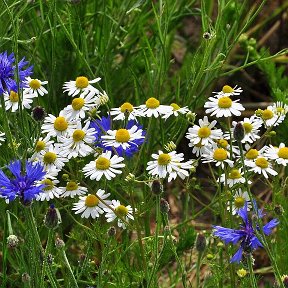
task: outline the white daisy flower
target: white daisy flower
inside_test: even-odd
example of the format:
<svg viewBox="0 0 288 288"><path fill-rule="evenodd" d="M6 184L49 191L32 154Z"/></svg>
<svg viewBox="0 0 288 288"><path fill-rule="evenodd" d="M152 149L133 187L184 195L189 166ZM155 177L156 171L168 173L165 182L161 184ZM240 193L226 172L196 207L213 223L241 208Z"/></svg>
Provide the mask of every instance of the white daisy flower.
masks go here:
<svg viewBox="0 0 288 288"><path fill-rule="evenodd" d="M196 157L200 157L207 152L206 149L212 150L218 147L216 143L209 143L206 145L204 145L200 142L196 144L195 145L191 143L188 144L189 147L192 147L192 153L196 155Z"/></svg>
<svg viewBox="0 0 288 288"><path fill-rule="evenodd" d="M114 120L125 120L126 116L127 111L128 113L128 119L126 120L133 120L137 121L137 117L139 116L137 109L131 104L129 102L125 102L118 108L112 108L110 112L110 115L115 116L113 119Z"/></svg>
<svg viewBox="0 0 288 288"><path fill-rule="evenodd" d="M101 136L101 139L103 139L103 144L108 147L114 147L116 150L118 147L122 147L125 150L129 149L132 146L136 146L136 147L140 145L144 142L145 137L142 129L136 125L134 125L129 129L108 130L105 135Z"/></svg>
<svg viewBox="0 0 288 288"><path fill-rule="evenodd" d="M105 190L99 189L96 193L96 195L92 194L90 194L86 196L82 196L78 199L81 199L76 203L72 205L75 206L71 209L75 211L75 214L79 214L82 213L80 218L87 218L92 217L93 219L101 217L99 216L104 213L104 208L106 208L106 206L103 202L104 202L108 205L110 205L111 201L105 199L109 197L110 195L109 193L105 194ZM100 200L100 199L104 201L102 202Z"/></svg>
<svg viewBox="0 0 288 288"><path fill-rule="evenodd" d="M66 119L74 120L83 119L86 117L86 113L92 109L99 106L100 105L100 101L98 97L92 94L85 95L81 94L80 97L74 98L71 105L69 105L63 109L63 115L68 118Z"/></svg>
<svg viewBox="0 0 288 288"><path fill-rule="evenodd" d="M26 77L25 86L28 86L24 88L23 93L28 94L34 94L34 97L38 97L38 95L43 96L44 94L48 94L48 92L44 86L42 85L45 85L49 82L47 81L42 81L38 79L33 79L30 77Z"/></svg>
<svg viewBox="0 0 288 288"><path fill-rule="evenodd" d="M202 155L203 163L211 163L211 162L215 163L216 166L220 166L223 170L224 168L224 164L226 163L231 167L233 167L233 161L229 160L229 152L223 148L217 148L212 150L208 149L207 149L205 153Z"/></svg>
<svg viewBox="0 0 288 288"><path fill-rule="evenodd" d="M120 162L123 162L124 158L116 155L114 155L111 159L112 153L111 151L106 151L108 152L103 153L94 161L92 161L83 167L82 171L84 172L85 177L90 177L91 180L95 180L98 181L102 178L103 174L104 176L107 180L111 180L112 178L116 177L116 174L120 174L123 172L122 171L118 169L121 168L125 167L125 164Z"/></svg>
<svg viewBox="0 0 288 288"><path fill-rule="evenodd" d="M41 153L41 151L48 151L50 145L54 144L54 141L52 140L50 140L50 135L46 135L46 137L40 137L36 142L35 140L34 149L35 149L33 154L30 160L34 161L34 160L38 159Z"/></svg>
<svg viewBox="0 0 288 288"><path fill-rule="evenodd" d="M233 168L228 172L227 176L227 180L226 181L226 177L225 173L222 174L218 180L219 181L225 184L226 182L229 187L233 187L236 184L243 184L245 183L245 179L242 172L242 169ZM248 181L249 184L251 184L251 181Z"/></svg>
<svg viewBox="0 0 288 288"><path fill-rule="evenodd" d="M39 184L42 184L46 186L41 190L44 191L40 193L36 196L36 200L39 201L49 201L50 199L59 198L61 193L61 191L56 185L60 182L56 179L52 179L46 178L40 182Z"/></svg>
<svg viewBox="0 0 288 288"><path fill-rule="evenodd" d="M270 106L274 112L275 114L282 115L286 115L288 112L288 105L282 102L278 101L275 104L274 102L272 106Z"/></svg>
<svg viewBox="0 0 288 288"><path fill-rule="evenodd" d="M233 89L232 87L228 85L224 85L221 91L219 92L213 92L214 94L222 96L230 96L239 95L243 92L242 88L237 86L237 84Z"/></svg>
<svg viewBox="0 0 288 288"><path fill-rule="evenodd" d="M76 122L73 120L69 120L65 114L63 110L59 113L59 117L55 117L54 115L50 114L46 117L45 116L44 122L41 128L43 134L44 133L48 133L46 134L53 137L56 136L58 141L61 136L65 136L72 133L73 129L76 129Z"/></svg>
<svg viewBox="0 0 288 288"><path fill-rule="evenodd" d="M96 83L102 79L98 77L92 80L88 80L88 78L84 76L78 76L75 81L72 80L64 83L63 87L63 91L66 92L68 92L68 95L73 97L79 94L80 93L84 92L84 95L86 95L90 93L91 91L95 96L95 94L99 94L99 90L92 86L91 84L92 84Z"/></svg>
<svg viewBox="0 0 288 288"><path fill-rule="evenodd" d="M5 133L4 132L0 132L0 147L2 144L2 142L4 142L6 138L5 135Z"/></svg>
<svg viewBox="0 0 288 288"><path fill-rule="evenodd" d="M211 116L214 116L218 118L223 117L229 117L233 115L237 116L241 116L241 111L243 111L246 109L241 105L243 104L237 103L240 99L232 101L230 97L228 96L217 95L216 98L212 97L208 97L209 101L208 101L204 104L204 108L209 108L204 111L208 114L212 113L211 114Z"/></svg>
<svg viewBox="0 0 288 288"><path fill-rule="evenodd" d="M274 160L278 164L285 166L288 164L288 147L286 147L284 143L281 143L278 148L271 145L268 147L264 153L264 156L271 160Z"/></svg>
<svg viewBox="0 0 288 288"><path fill-rule="evenodd" d="M117 217L117 215L115 213L115 212L120 216L127 222L129 222L129 220L134 220L133 214L133 210L131 206L130 205L126 206L122 205L119 200L112 200L112 204L109 206L115 210L113 211L110 209L105 208L106 213L107 212L105 216L107 218L107 222L111 222L115 220ZM120 219L118 218L117 224L118 222L118 227L125 229L126 227L125 223Z"/></svg>
<svg viewBox="0 0 288 288"><path fill-rule="evenodd" d="M274 126L277 126L284 121L286 115L285 111L287 110L281 106L278 106L277 105L277 104L273 104L272 106L268 106L265 110L260 110L261 112L259 118L264 124L267 128ZM278 105L285 105L280 102L276 102L279 104Z"/></svg>
<svg viewBox="0 0 288 288"><path fill-rule="evenodd" d="M240 150L238 146L236 145L232 145L232 147L226 139L220 139L216 141L217 147L222 148L223 148L229 152L230 154L232 151L232 157L236 157L240 155Z"/></svg>
<svg viewBox="0 0 288 288"><path fill-rule="evenodd" d="M43 163L45 171L47 171L47 173L56 173L53 171L59 171L64 167L66 162L68 162L68 158L64 155L68 154L63 149L61 146L57 145L50 145L47 151L43 150L41 150L38 160Z"/></svg>
<svg viewBox="0 0 288 288"><path fill-rule="evenodd" d="M258 150L254 148L250 148L250 146L249 145L245 145L244 157L244 164L250 167L251 163L252 163L259 157L265 156L262 154L266 151L267 147L267 146L262 147L260 150Z"/></svg>
<svg viewBox="0 0 288 288"><path fill-rule="evenodd" d="M79 186L79 184L77 182L73 181L68 181L65 187L59 187L59 188L61 191L61 197L69 197L73 198L76 196L83 195L87 193L88 191L89 190L85 187Z"/></svg>
<svg viewBox="0 0 288 288"><path fill-rule="evenodd" d="M168 113L162 116L163 119L167 119L168 118L172 115L175 115L173 116L178 117L180 113L181 114L186 114L190 111L187 106L183 107L181 107L177 104L175 103L171 103L170 106L171 106L173 110L168 112Z"/></svg>
<svg viewBox="0 0 288 288"><path fill-rule="evenodd" d="M95 140L95 129L93 128L89 128L90 124L90 121L86 122L85 126L82 129L82 125L80 121L78 122L77 123L77 129L71 131L72 134L67 137L62 137L58 140L62 143L62 147L65 152L68 159L75 157L73 158L80 156L80 157L84 157L94 152L93 148L90 147L89 144L91 145Z"/></svg>
<svg viewBox="0 0 288 288"><path fill-rule="evenodd" d="M275 176L278 174L275 170L272 169L272 165L269 162L266 157L262 156L261 156L259 157L258 157L253 161L248 162L246 165L252 168L248 170L251 171L255 173L261 174L266 178L268 178L268 174Z"/></svg>
<svg viewBox="0 0 288 288"><path fill-rule="evenodd" d="M199 126L195 124L190 128L188 129L188 133L186 134L186 138L190 140L189 147L192 147L198 143L205 146L209 144L213 145L215 139L219 139L222 137L223 133L221 129L214 129L214 128L217 123L216 119L210 123L207 116L204 116L203 120L199 118Z"/></svg>
<svg viewBox="0 0 288 288"><path fill-rule="evenodd" d="M16 112L19 108L20 99L19 99L21 96L21 104L22 108L30 109L31 107L31 105L30 105L33 101L34 95L32 94L23 94L22 96L17 93L16 92L11 90L10 93L10 94L6 92L3 93L5 104L5 109L9 111L10 107L12 112Z"/></svg>
<svg viewBox="0 0 288 288"><path fill-rule="evenodd" d="M160 101L155 98L151 97L145 103L145 105L140 105L138 108L138 110L139 116L146 117L150 117L154 116L156 119L158 116L165 115L168 113L173 111L173 108L170 106L164 105L160 105Z"/></svg>
<svg viewBox="0 0 288 288"><path fill-rule="evenodd" d="M232 215L236 215L239 210L240 209L244 207L245 203L247 203L247 211L250 211L251 207L252 209L252 205L248 192L246 191L242 191L239 187L239 189L235 194L233 198L232 205ZM230 208L230 204L227 208L228 211L230 211L231 207Z"/></svg>
<svg viewBox="0 0 288 288"><path fill-rule="evenodd" d="M168 182L177 177L177 175L182 179L189 176L189 171L192 167L192 159L186 162L182 162L184 159L184 154L182 153L177 154L176 151L174 151L167 153L163 153L160 149L157 154L152 154L153 161L149 161L147 164L147 169L149 174L153 176L157 176L160 178L165 178L168 174Z"/></svg>

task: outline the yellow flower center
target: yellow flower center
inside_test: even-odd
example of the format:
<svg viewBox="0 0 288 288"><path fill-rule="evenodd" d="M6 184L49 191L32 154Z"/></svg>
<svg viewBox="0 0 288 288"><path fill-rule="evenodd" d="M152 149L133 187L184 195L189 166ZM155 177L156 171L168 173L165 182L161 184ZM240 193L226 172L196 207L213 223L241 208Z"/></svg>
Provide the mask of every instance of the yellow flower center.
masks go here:
<svg viewBox="0 0 288 288"><path fill-rule="evenodd" d="M37 141L35 148L36 151L38 152L42 151L45 147L46 145L44 141L38 140L40 141Z"/></svg>
<svg viewBox="0 0 288 288"><path fill-rule="evenodd" d="M9 98L11 102L19 102L19 97L17 92L16 94L16 92L11 90Z"/></svg>
<svg viewBox="0 0 288 288"><path fill-rule="evenodd" d="M119 205L119 206L115 208L116 213L117 213L122 217L123 217L127 216L128 212L128 208L123 205Z"/></svg>
<svg viewBox="0 0 288 288"><path fill-rule="evenodd" d="M59 131L61 131L61 132L66 130L68 127L68 123L65 118L66 117L60 116L56 118L54 124L54 128Z"/></svg>
<svg viewBox="0 0 288 288"><path fill-rule="evenodd" d="M245 201L245 198L241 197L236 197L234 201L234 203L235 207L239 209L240 208L244 207L246 199Z"/></svg>
<svg viewBox="0 0 288 288"><path fill-rule="evenodd" d="M285 114L285 109L282 107L277 107L276 110L277 110L277 114Z"/></svg>
<svg viewBox="0 0 288 288"><path fill-rule="evenodd" d="M231 170L228 176L228 178L233 179L237 179L241 178L241 175L238 169L235 168Z"/></svg>
<svg viewBox="0 0 288 288"><path fill-rule="evenodd" d="M261 157L260 157L256 159L255 164L259 167L264 169L268 167L269 163L265 158Z"/></svg>
<svg viewBox="0 0 288 288"><path fill-rule="evenodd" d="M42 182L40 183L45 185L44 189L43 187L42 190L47 191L49 191L53 189L54 185L55 184L51 181L53 180L47 179L45 179L41 181Z"/></svg>
<svg viewBox="0 0 288 288"><path fill-rule="evenodd" d="M94 207L98 205L99 203L99 199L94 195L90 194L86 197L85 202L85 206L88 207Z"/></svg>
<svg viewBox="0 0 288 288"><path fill-rule="evenodd" d="M251 132L253 128L252 124L245 122L244 121L243 125L245 133L247 134Z"/></svg>
<svg viewBox="0 0 288 288"><path fill-rule="evenodd" d="M159 100L156 100L158 99L151 97L153 98L149 98L146 102L146 104L145 102L147 108L154 109L160 106L160 104Z"/></svg>
<svg viewBox="0 0 288 288"><path fill-rule="evenodd" d="M279 149L278 154L279 157L284 159L288 159L288 147L283 147Z"/></svg>
<svg viewBox="0 0 288 288"><path fill-rule="evenodd" d="M83 140L85 136L85 132L82 130L78 129L73 132L73 137L72 135L74 142L78 142Z"/></svg>
<svg viewBox="0 0 288 288"><path fill-rule="evenodd" d="M231 87L232 86L227 85L223 86L222 91L224 93L231 93L235 90Z"/></svg>
<svg viewBox="0 0 288 288"><path fill-rule="evenodd" d="M218 104L219 108L230 108L232 105L232 99L231 101L230 97L228 97L224 96L226 97L222 97L218 100Z"/></svg>
<svg viewBox="0 0 288 288"><path fill-rule="evenodd" d="M263 109L262 115L262 119L264 120L268 120L273 118L274 114L271 110L265 109L264 111Z"/></svg>
<svg viewBox="0 0 288 288"><path fill-rule="evenodd" d="M130 135L128 130L126 129L118 129L116 132L115 138L117 142L122 142L120 143L128 142L130 138Z"/></svg>
<svg viewBox="0 0 288 288"><path fill-rule="evenodd" d="M72 104L71 104L73 109L78 111L79 110L84 106L85 100L82 98L76 98L72 100Z"/></svg>
<svg viewBox="0 0 288 288"><path fill-rule="evenodd" d="M67 191L73 191L78 189L78 184L76 182L72 181L71 181L67 183L66 188Z"/></svg>
<svg viewBox="0 0 288 288"><path fill-rule="evenodd" d="M51 152L46 152L43 158L43 160L45 164L49 164L54 163L57 157L57 155L55 153Z"/></svg>
<svg viewBox="0 0 288 288"><path fill-rule="evenodd" d="M126 111L127 109L130 113L132 112L134 108L133 107L129 102L126 102L120 106L120 111L123 113L127 112Z"/></svg>
<svg viewBox="0 0 288 288"><path fill-rule="evenodd" d="M227 151L225 149L221 148L216 148L218 149L215 149L213 156L214 159L218 161L223 161L227 159L228 157Z"/></svg>
<svg viewBox="0 0 288 288"><path fill-rule="evenodd" d="M88 78L83 76L79 76L81 77L77 77L76 80L76 87L80 89L86 88L89 85Z"/></svg>
<svg viewBox="0 0 288 288"><path fill-rule="evenodd" d="M181 107L175 103L171 103L170 105L173 109L173 111L176 111L180 109Z"/></svg>
<svg viewBox="0 0 288 288"><path fill-rule="evenodd" d="M224 139L220 139L219 141L218 139L218 143L219 147L223 148L227 148L228 144L228 141Z"/></svg>
<svg viewBox="0 0 288 288"><path fill-rule="evenodd" d="M258 150L254 149L250 149L245 155L246 158L249 159L255 159L257 158L259 154Z"/></svg>
<svg viewBox="0 0 288 288"><path fill-rule="evenodd" d="M99 170L105 170L109 168L110 166L110 160L104 157L100 156L96 161L96 168Z"/></svg>
<svg viewBox="0 0 288 288"><path fill-rule="evenodd" d="M36 90L40 88L41 86L41 85L40 81L36 79L32 79L29 83L29 86L34 90Z"/></svg>
<svg viewBox="0 0 288 288"><path fill-rule="evenodd" d="M158 164L161 165L167 165L169 164L171 160L171 156L169 154L163 153L164 154L160 154L158 158Z"/></svg>
<svg viewBox="0 0 288 288"><path fill-rule="evenodd" d="M211 129L208 127L201 127L198 131L198 136L201 138L206 138L210 136L211 134Z"/></svg>

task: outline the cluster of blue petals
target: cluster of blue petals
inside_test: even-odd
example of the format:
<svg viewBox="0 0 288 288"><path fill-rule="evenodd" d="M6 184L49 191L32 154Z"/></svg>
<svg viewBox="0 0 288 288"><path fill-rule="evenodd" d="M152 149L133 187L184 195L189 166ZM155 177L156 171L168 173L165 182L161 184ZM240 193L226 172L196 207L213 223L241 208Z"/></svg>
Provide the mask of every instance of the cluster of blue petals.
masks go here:
<svg viewBox="0 0 288 288"><path fill-rule="evenodd" d="M4 53L0 53L0 95L1 95L5 92L6 92L10 93L11 90L17 92L17 86L16 79L17 67L14 63L15 61L14 52L7 56L7 52L2 52ZM23 83L26 77L30 75L31 75L33 67L34 66L27 66L29 63L23 58L18 64L18 74L19 84L20 88L23 88L24 84Z"/></svg>
<svg viewBox="0 0 288 288"><path fill-rule="evenodd" d="M13 175L14 176L9 178L1 169L0 172L0 196L11 201L18 197L26 202L31 201L41 192L45 185L39 185L38 182L43 179L46 173L43 166L39 163L35 163L27 161L26 160L25 171L24 173L22 170L21 160L17 160L8 164L8 168Z"/></svg>
<svg viewBox="0 0 288 288"><path fill-rule="evenodd" d="M121 147L122 146L115 148L116 147L106 146L104 145L101 136L106 135L107 130L112 130L112 121L109 115L108 117L103 117L99 120L91 121L90 126L90 127L95 129L95 146L98 147L102 148L104 152L109 151L113 153L116 151L118 155L122 157L125 156L129 158L139 151L139 146L140 146L144 143L145 139L144 138L140 139L136 139L132 141L127 141L130 145L130 147L126 150ZM133 120L129 120L125 128L126 129L131 129L135 124L138 128L139 129L137 130L142 129L142 135L142 136L146 136L146 132L139 123Z"/></svg>
<svg viewBox="0 0 288 288"><path fill-rule="evenodd" d="M243 219L243 225L241 225L239 230L227 228L220 226L214 226L214 230L213 234L218 237L225 242L225 244L231 243L235 245L240 241L240 247L231 259L230 262L234 262L239 263L242 259L242 255L244 251L250 253L259 247L263 247L262 243L261 243L257 237L253 226L251 221L249 221L247 207L247 201L243 208L238 210L238 215ZM263 226L263 231L265 235L269 235L272 233L272 229L279 224L278 219L273 219ZM264 215L261 210L258 210L257 215L261 219ZM255 228L259 230L261 228Z"/></svg>

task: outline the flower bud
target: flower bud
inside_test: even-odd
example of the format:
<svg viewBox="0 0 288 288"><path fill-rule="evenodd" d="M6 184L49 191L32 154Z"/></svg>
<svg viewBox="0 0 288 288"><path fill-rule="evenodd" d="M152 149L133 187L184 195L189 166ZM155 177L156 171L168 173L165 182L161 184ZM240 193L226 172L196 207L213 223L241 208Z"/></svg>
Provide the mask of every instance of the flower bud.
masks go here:
<svg viewBox="0 0 288 288"><path fill-rule="evenodd" d="M161 213L166 214L169 212L170 208L169 203L163 198L161 198L160 203L160 209Z"/></svg>
<svg viewBox="0 0 288 288"><path fill-rule="evenodd" d="M243 139L245 135L245 131L243 126L241 122L238 122L235 127L233 132L233 136L236 141L241 142Z"/></svg>
<svg viewBox="0 0 288 288"><path fill-rule="evenodd" d="M192 125L194 123L196 116L196 114L190 111L186 114L187 121L188 120Z"/></svg>
<svg viewBox="0 0 288 288"><path fill-rule="evenodd" d="M205 234L199 233L197 236L196 240L196 244L195 245L196 249L199 253L203 253L205 251L206 245L206 239L204 235Z"/></svg>
<svg viewBox="0 0 288 288"><path fill-rule="evenodd" d="M168 143L164 145L164 149L168 152L170 152L175 151L177 147L176 148L176 144L172 141L168 142Z"/></svg>
<svg viewBox="0 0 288 288"><path fill-rule="evenodd" d="M54 259L52 254L49 253L47 256L47 263L48 265L52 265Z"/></svg>
<svg viewBox="0 0 288 288"><path fill-rule="evenodd" d="M114 237L116 234L116 228L113 226L111 226L107 231L107 235L110 237Z"/></svg>
<svg viewBox="0 0 288 288"><path fill-rule="evenodd" d="M61 222L61 217L59 212L58 209L55 208L54 204L51 204L47 211L46 215L44 219L44 223L47 228L51 229L55 229Z"/></svg>
<svg viewBox="0 0 288 288"><path fill-rule="evenodd" d="M59 238L56 238L55 245L57 249L61 249L65 247L65 244L63 240Z"/></svg>
<svg viewBox="0 0 288 288"><path fill-rule="evenodd" d="M209 32L205 32L203 35L203 38L206 40L210 40L211 38L211 34Z"/></svg>
<svg viewBox="0 0 288 288"><path fill-rule="evenodd" d="M63 175L62 173L62 177L61 175L62 180L67 182L71 179L70 178L68 174L64 173Z"/></svg>
<svg viewBox="0 0 288 288"><path fill-rule="evenodd" d="M26 272L24 274L23 272L21 279L22 277L22 282L25 283L27 283L31 281L31 279L30 275Z"/></svg>
<svg viewBox="0 0 288 288"><path fill-rule="evenodd" d="M208 260L212 260L214 257L214 255L210 253L208 255L207 253L206 259Z"/></svg>
<svg viewBox="0 0 288 288"><path fill-rule="evenodd" d="M162 183L158 180L154 180L152 183L151 188L152 193L156 195L161 195L159 194L163 193L163 187Z"/></svg>
<svg viewBox="0 0 288 288"><path fill-rule="evenodd" d="M275 205L274 210L275 214L280 216L284 214L284 210L282 206L280 205Z"/></svg>
<svg viewBox="0 0 288 288"><path fill-rule="evenodd" d="M15 235L9 235L7 238L7 244L9 248L13 248L12 249L17 247L19 243L19 240L17 236Z"/></svg>
<svg viewBox="0 0 288 288"><path fill-rule="evenodd" d="M39 122L44 120L44 119L46 115L45 109L44 108L40 106L37 106L32 109L32 117L34 120Z"/></svg>
<svg viewBox="0 0 288 288"><path fill-rule="evenodd" d="M237 272L236 272L239 277L242 278L246 276L247 275L247 271L246 270L242 268L242 269L237 270Z"/></svg>
<svg viewBox="0 0 288 288"><path fill-rule="evenodd" d="M258 117L262 117L263 111L262 109L258 109L255 111L255 115Z"/></svg>

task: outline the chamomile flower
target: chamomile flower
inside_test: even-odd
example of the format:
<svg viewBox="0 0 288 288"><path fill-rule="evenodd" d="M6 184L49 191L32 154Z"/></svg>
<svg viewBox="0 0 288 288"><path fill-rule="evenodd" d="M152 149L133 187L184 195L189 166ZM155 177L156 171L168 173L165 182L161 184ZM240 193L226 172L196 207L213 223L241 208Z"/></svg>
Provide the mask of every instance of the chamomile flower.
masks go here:
<svg viewBox="0 0 288 288"><path fill-rule="evenodd" d="M90 144L91 145L95 140L95 129L93 128L89 128L90 124L89 120L82 129L82 123L79 121L77 125L76 129L71 131L72 134L67 137L62 137L59 139L62 144L63 149L66 153L68 159L75 157L73 158L80 156L80 157L84 157L90 154L94 151L89 145Z"/></svg>
<svg viewBox="0 0 288 288"><path fill-rule="evenodd" d="M241 122L244 129L244 137L241 142L244 143L248 142L249 143L253 143L258 139L260 138L259 133L259 129L261 128L262 124L262 123L259 119L259 118L253 115L249 118L244 118L243 122L242 120ZM238 122L234 121L232 122L233 128L231 129L231 133L233 136L234 129ZM226 137L229 138L229 135L226 134Z"/></svg>
<svg viewBox="0 0 288 288"><path fill-rule="evenodd" d="M44 94L48 94L48 92L44 86L42 85L45 85L49 82L47 81L42 81L38 79L32 79L32 78L28 76L25 81L24 84L26 86L23 91L24 94L32 94L35 96L33 97L38 97L38 95L43 96Z"/></svg>
<svg viewBox="0 0 288 288"><path fill-rule="evenodd" d="M192 167L192 160L186 161L188 162L183 162L184 158L184 154L182 153L177 154L176 151L173 151L168 153L164 153L159 149L158 154L152 154L153 161L149 161L147 164L147 169L149 174L153 176L157 176L160 178L166 178L168 175L168 182L177 177L177 175L182 179L189 176L189 171Z"/></svg>
<svg viewBox="0 0 288 288"><path fill-rule="evenodd" d="M278 174L276 171L272 169L272 165L271 164L266 157L262 156L261 156L259 157L258 157L253 161L248 162L246 165L252 168L248 170L251 171L255 173L261 174L266 178L268 178L268 174L275 176Z"/></svg>
<svg viewBox="0 0 288 288"><path fill-rule="evenodd" d="M123 172L118 168L122 168L126 165L125 164L120 162L123 162L124 158L114 155L112 157L112 153L111 151L107 151L98 156L96 160L91 162L84 166L83 170L85 177L89 177L92 180L96 179L94 180L98 181L104 176L107 180L111 180L112 178L116 177L117 174L121 174Z"/></svg>
<svg viewBox="0 0 288 288"><path fill-rule="evenodd" d="M99 98L96 96L92 94L85 95L81 94L80 97L74 98L72 101L71 105L69 105L63 109L63 113L68 119L73 120L84 119L86 115L87 112L94 108L99 106L100 102Z"/></svg>
<svg viewBox="0 0 288 288"><path fill-rule="evenodd" d="M274 160L278 164L285 166L288 164L288 147L286 147L284 143L281 143L278 148L271 145L268 147L264 153L264 156L271 160Z"/></svg>
<svg viewBox="0 0 288 288"><path fill-rule="evenodd" d="M221 91L217 92L213 92L214 94L222 96L230 96L239 95L243 92L242 88L237 86L237 84L233 89L232 87L228 85L224 85Z"/></svg>
<svg viewBox="0 0 288 288"><path fill-rule="evenodd" d="M65 197L69 197L73 198L76 196L83 195L87 193L88 191L89 190L85 187L80 186L77 182L73 181L68 181L65 187L59 187L61 191L61 196L65 198Z"/></svg>
<svg viewBox="0 0 288 288"><path fill-rule="evenodd" d="M203 145L214 144L214 140L216 139L220 139L222 137L223 133L221 129L216 129L214 128L217 122L216 120L215 120L210 123L207 116L204 116L203 120L199 118L199 125L194 125L190 128L188 129L188 133L186 134L186 138L190 140L189 147L192 147L200 142L202 146Z"/></svg>
<svg viewBox="0 0 288 288"><path fill-rule="evenodd" d="M49 135L46 135L46 137L40 137L36 142L35 140L34 149L35 149L33 154L31 158L32 162L33 161L37 159L38 159L41 153L41 151L48 151L50 145L54 144L54 142L53 140L49 140L51 139Z"/></svg>
<svg viewBox="0 0 288 288"><path fill-rule="evenodd" d="M288 112L288 105L282 102L278 101L275 104L274 102L272 106L270 106L274 112L275 114L279 115L283 115L285 116Z"/></svg>
<svg viewBox="0 0 288 288"><path fill-rule="evenodd" d="M128 124L126 128L122 128L117 130L110 130L106 131L106 135L101 135L102 142L105 147L111 147L115 148L118 154L122 156L125 154L131 154L131 151L135 152L134 153L138 151L138 147L144 142L146 132L141 129L143 127L138 124L132 120Z"/></svg>
<svg viewBox="0 0 288 288"><path fill-rule="evenodd" d="M229 187L233 187L236 184L243 184L245 183L245 179L243 175L242 174L242 169L232 168L227 174L227 179L226 181L226 176L224 172L222 175L221 175L219 180L220 182L225 184L226 182ZM250 183L252 182L250 181L249 181Z"/></svg>
<svg viewBox="0 0 288 288"><path fill-rule="evenodd" d="M170 106L164 105L160 105L160 101L157 99L153 97L152 97L148 99L147 100L144 105L140 105L138 110L139 116L145 117L149 117L149 118L153 116L156 118L159 116L165 115L168 113L173 111L173 108Z"/></svg>
<svg viewBox="0 0 288 288"><path fill-rule="evenodd" d="M22 96L15 92L16 91L11 90L10 93L6 92L3 93L5 104L5 109L7 110L11 109L12 112L15 112L19 109L20 99L21 96L21 104L22 108L30 109L31 107L31 105L30 105L33 101L34 95L32 94L24 94L23 92Z"/></svg>
<svg viewBox="0 0 288 288"><path fill-rule="evenodd" d="M48 173L55 171L59 171L64 167L66 162L68 162L68 158L65 155L67 154L63 148L58 145L50 145L47 151L43 150L42 149L39 156L39 160L43 163L45 170Z"/></svg>
<svg viewBox="0 0 288 288"><path fill-rule="evenodd" d="M117 217L117 215L115 213L115 212L120 216L127 222L129 222L129 220L134 220L133 211L132 207L130 205L126 206L122 205L119 200L112 200L110 207L114 209L114 211L113 211L110 209L105 208L106 213L107 212L105 216L107 218L107 222L111 222L115 220ZM119 217L117 222L118 226L119 227L125 229L126 227L125 223L124 223Z"/></svg>
<svg viewBox="0 0 288 288"><path fill-rule="evenodd" d="M203 163L211 163L211 162L215 163L216 166L220 166L223 170L224 168L224 164L227 163L231 168L233 165L233 160L232 162L229 158L229 152L223 148L217 148L212 150L208 149L207 149L205 153L202 155Z"/></svg>
<svg viewBox="0 0 288 288"><path fill-rule="evenodd" d="M282 123L285 118L286 114L281 112L281 111L285 112L285 110L283 107L275 105L269 106L264 110L257 110L259 117L260 121L261 119L263 124L268 128L273 126L277 126L281 123ZM279 103L281 102L276 102ZM282 109L284 110L279 110Z"/></svg>
<svg viewBox="0 0 288 288"><path fill-rule="evenodd" d="M232 203L232 215L234 215L238 214L239 209L242 209L245 205L246 203L247 207L247 211L250 211L251 207L252 209L252 204L249 196L247 191L243 191L239 188L238 190L233 197ZM228 211L230 211L230 204L227 208Z"/></svg>
<svg viewBox="0 0 288 288"><path fill-rule="evenodd" d="M229 117L233 115L237 116L241 116L241 111L243 111L246 109L241 105L243 104L237 103L240 99L232 101L230 97L221 95L216 95L216 97L208 97L209 101L208 101L204 104L204 108L209 108L204 111L208 114L212 113L211 114L211 116L214 116L218 118L223 117Z"/></svg>
<svg viewBox="0 0 288 288"><path fill-rule="evenodd" d="M55 115L49 114L46 118L45 116L44 122L41 128L43 134L44 133L48 133L46 134L53 137L56 136L58 140L62 136L66 137L65 136L72 133L73 129L77 128L76 127L76 122L73 120L69 120L65 114L62 109L58 117L53 116Z"/></svg>
<svg viewBox="0 0 288 288"><path fill-rule="evenodd" d="M138 112L136 108L130 103L129 102L125 102L118 108L112 108L110 112L111 117L112 116L116 116L112 119L115 120L125 120L127 116L128 121L129 120L133 120L137 121Z"/></svg>
<svg viewBox="0 0 288 288"><path fill-rule="evenodd" d="M171 103L170 106L174 109L171 111L167 111L169 112L161 117L164 119L166 119L173 115L178 118L179 114L186 114L190 111L187 106L183 107L181 107L177 104L175 103Z"/></svg>
<svg viewBox="0 0 288 288"><path fill-rule="evenodd" d="M44 185L44 188L42 188L42 192L38 195L37 194L36 200L39 201L49 201L50 199L59 198L61 193L61 189L60 189L56 186L59 182L59 180L55 179L46 178L39 183L39 184Z"/></svg>
<svg viewBox="0 0 288 288"><path fill-rule="evenodd" d="M238 146L237 145L233 145L231 146L227 140L222 138L223 139L220 139L216 141L217 147L222 148L223 148L231 153L232 153L232 157L238 156L240 155L240 151Z"/></svg>
<svg viewBox="0 0 288 288"><path fill-rule="evenodd" d="M92 86L91 84L93 84L98 82L102 79L98 77L92 80L88 80L88 78L84 76L78 76L75 81L72 80L64 83L63 88L64 92L68 92L68 95L73 97L83 92L86 95L92 92L92 94L99 94L99 90Z"/></svg>
<svg viewBox="0 0 288 288"><path fill-rule="evenodd" d="M79 201L72 206L75 206L71 209L75 211L75 214L79 214L82 213L80 218L87 218L92 217L93 219L101 217L99 216L104 213L104 209L108 207L105 204L100 201L100 199L104 201L107 205L110 205L111 201L107 200L106 200L110 195L109 193L105 194L105 191L99 188L95 195L93 194L89 194L86 196L81 196Z"/></svg>

